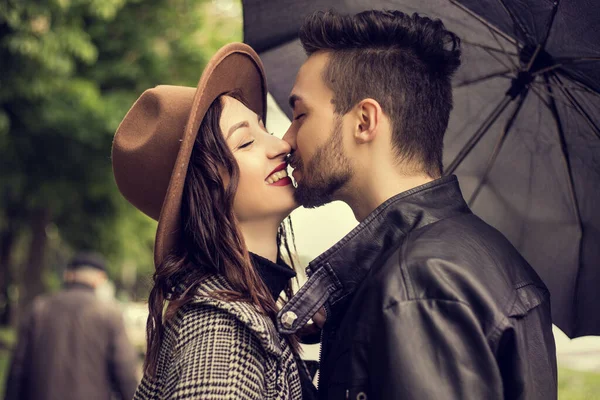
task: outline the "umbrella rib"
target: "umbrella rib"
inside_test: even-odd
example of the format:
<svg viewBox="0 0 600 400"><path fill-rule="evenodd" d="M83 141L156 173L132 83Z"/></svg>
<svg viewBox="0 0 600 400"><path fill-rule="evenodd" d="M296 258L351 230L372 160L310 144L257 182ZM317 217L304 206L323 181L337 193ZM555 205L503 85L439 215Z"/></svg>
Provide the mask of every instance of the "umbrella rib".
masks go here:
<svg viewBox="0 0 600 400"><path fill-rule="evenodd" d="M528 64L524 70L529 73L537 57L543 48L541 44L537 45L533 55L532 56Z"/></svg>
<svg viewBox="0 0 600 400"><path fill-rule="evenodd" d="M494 31L488 25L488 29L492 37L500 48L505 52L507 52L507 51L498 38ZM515 69L520 69L517 65L514 61L514 60L509 58L510 63L512 64ZM515 43L517 54L520 51L518 43L519 42Z"/></svg>
<svg viewBox="0 0 600 400"><path fill-rule="evenodd" d="M558 83L558 87L571 103L575 108L584 118L588 124L592 129L596 136L600 139L600 129L595 123L587 112L583 107L576 99L570 91L562 86L562 82L559 76L555 74L551 75L553 76L555 82Z"/></svg>
<svg viewBox="0 0 600 400"><path fill-rule="evenodd" d="M530 88L542 103L545 103L543 104L547 106L546 107L550 108L550 104L542 95L538 90L536 87L532 86Z"/></svg>
<svg viewBox="0 0 600 400"><path fill-rule="evenodd" d="M506 95L488 116L480 127L469 140L465 146L461 150L445 172L445 175L451 175L463 161L484 135L496 121L513 99L510 95Z"/></svg>
<svg viewBox="0 0 600 400"><path fill-rule="evenodd" d="M504 0L498 0L498 1L504 9L505 11L511 19L514 25L514 29L518 28L524 36L525 37L529 39L533 39L529 33L522 24L517 18L511 10L509 9Z"/></svg>
<svg viewBox="0 0 600 400"><path fill-rule="evenodd" d="M503 66L507 68L511 68L510 66L506 64L503 60L494 53L491 51L487 49L484 49L484 51L497 61ZM517 67L513 60L509 57L507 57L508 60L511 65L512 63L512 67L516 69Z"/></svg>
<svg viewBox="0 0 600 400"><path fill-rule="evenodd" d="M473 205L483 187L486 183L487 179L505 141L525 101L529 91L525 90L520 96L519 100L505 125L504 129L497 142L489 159L482 177L472 195L468 203L469 207Z"/></svg>
<svg viewBox="0 0 600 400"><path fill-rule="evenodd" d="M505 33L495 26L491 24L481 17L460 3L456 0L450 0L450 3L459 8L466 13L484 25L491 30L492 30L499 35L509 42L514 44L518 47L518 41Z"/></svg>
<svg viewBox="0 0 600 400"><path fill-rule="evenodd" d="M516 57L518 56L518 54L513 52L508 51L503 49L499 49L494 47L485 45L478 43L467 41L468 40L461 39L461 43L476 47L477 47L493 52L499 53Z"/></svg>
<svg viewBox="0 0 600 400"><path fill-rule="evenodd" d="M553 4L552 14L551 14L544 38L541 44L542 49L545 49L551 30L553 26L558 9L560 1L561 0L555 0Z"/></svg>
<svg viewBox="0 0 600 400"><path fill-rule="evenodd" d="M570 78L570 82L572 82L577 87L579 87L579 90L584 92L593 94L600 97L600 92L595 90L594 89L587 86L576 79ZM563 83L559 86L563 86L565 88L569 89L569 87ZM578 89L573 89L576 90Z"/></svg>
<svg viewBox="0 0 600 400"><path fill-rule="evenodd" d="M579 86L569 86L565 84L561 85L565 88L577 92L582 92L591 95L593 95L600 98L600 93L590 89L587 87L578 83L578 82L573 80L572 82L578 85ZM545 85L548 86L556 86L558 87L560 85L550 82ZM535 81L531 83L533 83L538 84L542 82L539 82Z"/></svg>
<svg viewBox="0 0 600 400"><path fill-rule="evenodd" d="M543 74L547 72L550 72L557 69L567 65L580 63L585 62L595 62L600 61L600 57L583 57L579 58L561 58L556 60L559 61L555 64L539 70L532 74L534 76Z"/></svg>
<svg viewBox="0 0 600 400"><path fill-rule="evenodd" d="M568 149L563 127L554 96L550 95L548 99L549 101L549 108L552 114L556 124L562 157L565 167L569 184L570 194L578 224L580 225L580 229L582 230L579 206L575 190L571 164L570 163L570 159L568 155ZM547 89L549 93L552 93L552 88L549 84L550 82L550 78L548 74L544 74L544 78L547 84L548 84Z"/></svg>
<svg viewBox="0 0 600 400"><path fill-rule="evenodd" d="M506 69L506 70L494 72L480 77L471 79L469 80L465 80L454 85L455 89L484 81L492 78L505 76L507 74L511 72L517 72L513 69ZM509 77L507 76L507 78L511 78Z"/></svg>
<svg viewBox="0 0 600 400"><path fill-rule="evenodd" d="M579 270L581 269L582 251L582 243L584 227L581 218L579 204L576 192L566 139L562 123L558 109L554 100L554 96L550 96L549 100L551 104L550 110L554 118L556 124L561 150L562 157L569 184L569 190L577 224L579 228L580 237L578 243L578 257L576 281L573 291L573 304L577 306L578 300L578 291L580 275ZM552 93L552 88L550 85L550 77L548 73L544 75L545 80L548 85L548 90ZM577 316L572 320L577 322ZM576 323L573 329L577 329Z"/></svg>
<svg viewBox="0 0 600 400"><path fill-rule="evenodd" d="M531 88L535 90L541 91L547 95L550 96L554 97L555 101L559 102L564 106L572 109L576 109L575 108L570 102L566 101L565 101L560 98L555 94L547 91L546 86L542 83L544 82L534 82L540 86L536 86L532 85ZM549 106L549 103L545 105ZM541 99L545 101L547 100L543 99Z"/></svg>
<svg viewBox="0 0 600 400"><path fill-rule="evenodd" d="M585 62L592 61L600 61L600 56L587 56L583 57L560 57L556 59L561 62L565 61L571 63Z"/></svg>

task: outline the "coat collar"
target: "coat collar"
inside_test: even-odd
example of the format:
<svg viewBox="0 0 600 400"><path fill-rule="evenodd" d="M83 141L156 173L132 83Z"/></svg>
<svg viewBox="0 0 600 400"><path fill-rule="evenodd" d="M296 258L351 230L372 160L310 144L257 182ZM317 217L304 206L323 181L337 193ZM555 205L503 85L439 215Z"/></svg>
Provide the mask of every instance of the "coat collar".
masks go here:
<svg viewBox="0 0 600 400"><path fill-rule="evenodd" d="M299 291L279 312L277 322L279 331L286 334L292 333L304 325L322 305L332 306L346 299L366 277L371 267L387 255L386 250L402 239L409 232L440 220L464 213L471 213L463 198L456 176L452 175L435 180L401 193L384 202L353 230L331 248L309 263L306 271L309 278Z"/></svg>
<svg viewBox="0 0 600 400"><path fill-rule="evenodd" d="M276 301L280 298L281 293L289 283L290 279L296 276L296 272L282 260L279 258L277 264L257 254L250 252L250 257L254 267L272 295L274 300Z"/></svg>
<svg viewBox="0 0 600 400"><path fill-rule="evenodd" d="M232 290L231 286L222 275L212 274L207 276L198 289L196 296L192 302L194 304L202 304L216 307L226 312L234 317L248 328L259 340L266 351L278 357L282 355L282 350L279 335L273 323L269 317L260 313L255 306L249 303L238 301L227 301L214 298L213 293L219 291L228 291Z"/></svg>

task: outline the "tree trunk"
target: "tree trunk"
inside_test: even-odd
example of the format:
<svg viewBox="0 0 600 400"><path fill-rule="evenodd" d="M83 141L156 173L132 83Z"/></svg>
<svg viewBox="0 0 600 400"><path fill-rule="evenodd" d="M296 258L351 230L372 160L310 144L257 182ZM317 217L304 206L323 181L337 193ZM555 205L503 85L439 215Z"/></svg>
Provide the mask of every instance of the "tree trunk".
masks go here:
<svg viewBox="0 0 600 400"><path fill-rule="evenodd" d="M50 220L50 210L46 208L35 209L31 214L30 226L31 232L31 244L27 263L22 280L22 286L24 294L19 304L23 307L28 306L35 297L44 292L45 287L43 279L45 270L45 254L47 239L46 228Z"/></svg>

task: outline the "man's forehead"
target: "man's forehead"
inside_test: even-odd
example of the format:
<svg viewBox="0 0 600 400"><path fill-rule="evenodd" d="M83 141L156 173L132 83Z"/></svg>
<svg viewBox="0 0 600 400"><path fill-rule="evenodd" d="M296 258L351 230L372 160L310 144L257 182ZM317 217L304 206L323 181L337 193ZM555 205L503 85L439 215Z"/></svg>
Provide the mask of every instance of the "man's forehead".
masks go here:
<svg viewBox="0 0 600 400"><path fill-rule="evenodd" d="M329 59L328 53L320 51L313 54L306 60L300 68L296 81L303 80L314 80L315 76L320 76L323 70L326 66Z"/></svg>
<svg viewBox="0 0 600 400"><path fill-rule="evenodd" d="M298 102L307 101L316 96L321 96L323 92L328 90L322 79L322 72L327 62L328 58L327 53L319 52L310 56L301 67L297 75L295 83L290 94L290 105L293 109L293 103Z"/></svg>

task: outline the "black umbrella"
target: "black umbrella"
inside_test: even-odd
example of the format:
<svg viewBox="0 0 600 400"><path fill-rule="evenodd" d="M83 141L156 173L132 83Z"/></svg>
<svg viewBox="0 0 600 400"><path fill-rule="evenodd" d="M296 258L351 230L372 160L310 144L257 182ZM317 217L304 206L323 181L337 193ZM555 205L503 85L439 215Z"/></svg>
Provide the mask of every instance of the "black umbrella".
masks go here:
<svg viewBox="0 0 600 400"><path fill-rule="evenodd" d="M304 15L312 11L333 8L341 12L353 13L368 9L395 9L442 19L447 27L459 35L463 42L463 64L454 80L455 104L445 142L446 174L455 173L474 212L504 233L539 273L551 291L554 322L570 337L600 333L600 199L600 12L594 0L469 0L459 1L445 0L347 1L244 0L244 40L258 51L265 64L270 91L282 109L290 116L287 99L299 67L306 58L296 37Z"/></svg>

